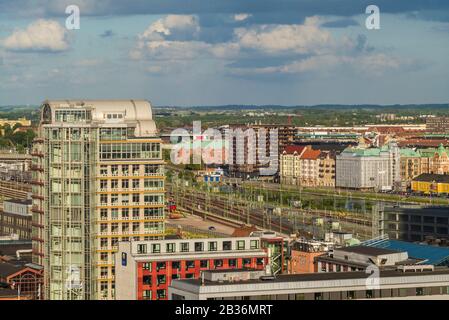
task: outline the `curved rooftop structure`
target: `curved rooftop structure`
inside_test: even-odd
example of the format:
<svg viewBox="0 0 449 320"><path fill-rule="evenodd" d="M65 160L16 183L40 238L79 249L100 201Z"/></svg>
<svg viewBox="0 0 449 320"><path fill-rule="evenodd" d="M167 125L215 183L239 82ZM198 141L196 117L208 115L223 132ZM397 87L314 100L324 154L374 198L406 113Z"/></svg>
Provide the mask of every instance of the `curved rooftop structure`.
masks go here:
<svg viewBox="0 0 449 320"><path fill-rule="evenodd" d="M156 126L153 118L152 111L152 107L149 101L143 100L47 100L42 103L41 118L42 124L50 124L78 122L82 122L107 127L109 123L115 126L119 124L126 124L135 126L135 137L154 136L157 132Z"/></svg>

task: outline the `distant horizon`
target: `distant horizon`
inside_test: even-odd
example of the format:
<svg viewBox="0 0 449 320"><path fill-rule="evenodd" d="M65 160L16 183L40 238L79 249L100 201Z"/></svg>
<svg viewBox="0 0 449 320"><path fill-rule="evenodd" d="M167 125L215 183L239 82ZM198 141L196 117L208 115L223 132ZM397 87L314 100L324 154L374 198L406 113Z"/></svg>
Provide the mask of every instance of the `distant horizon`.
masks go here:
<svg viewBox="0 0 449 320"><path fill-rule="evenodd" d="M449 102L445 103L416 103L394 104L366 104L362 103L356 104L336 104L328 103L320 104L300 105L302 104L294 105L270 104L229 104L207 105L208 104L200 105L158 105L152 104L152 108L213 108L228 107L257 108L302 108L325 107L370 107L377 108L400 107L414 107L412 106L421 107L423 106L428 107L434 107L438 108L449 107ZM0 108L29 107L40 107L42 104L9 104L5 105L0 105ZM107 99L110 100L125 100L123 99ZM81 99L68 99L71 100L83 100ZM147 99L141 99L143 100L147 100L151 102L151 100ZM96 99L88 99L91 100L98 100ZM100 100L105 100L103 99L97 99ZM141 100L139 99L133 99L136 100Z"/></svg>
<svg viewBox="0 0 449 320"><path fill-rule="evenodd" d="M284 106L349 105L382 105L442 103L449 101L449 1L380 0L376 3L365 0L316 1L305 0L225 1L187 1L183 0L155 1L82 0L78 2L80 28L71 26L67 7L74 4L69 0L30 1L26 0L0 1L0 103L10 105L39 103L46 97L136 97L151 97L150 101L159 106L279 105ZM379 11L378 28L371 28L367 25L370 15L366 10L370 4L376 5Z"/></svg>

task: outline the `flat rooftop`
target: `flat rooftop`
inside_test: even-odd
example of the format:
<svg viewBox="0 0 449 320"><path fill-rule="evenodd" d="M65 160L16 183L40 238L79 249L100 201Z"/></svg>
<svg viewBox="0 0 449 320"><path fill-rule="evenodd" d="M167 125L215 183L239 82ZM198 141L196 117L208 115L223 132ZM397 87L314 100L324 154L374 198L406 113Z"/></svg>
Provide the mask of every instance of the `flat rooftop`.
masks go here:
<svg viewBox="0 0 449 320"><path fill-rule="evenodd" d="M354 253L373 256L377 256L391 254L397 253L402 251L383 248L374 247L362 246L349 246L351 247L346 247L335 249L335 251L342 251L350 253Z"/></svg>
<svg viewBox="0 0 449 320"><path fill-rule="evenodd" d="M204 280L204 286L217 286L228 285L251 284L287 283L288 282L311 282L316 281L337 280L366 279L371 275L364 272L330 272L328 273L315 273L301 274L279 275L274 278L276 279L268 280L255 279L236 281L232 282L226 281L221 282ZM449 267L436 267L434 271L410 272L404 272L397 270L380 270L380 278L405 277L428 276L449 275ZM185 279L181 280L173 280L176 281L181 281L185 283L197 286L201 286L202 279ZM244 270L240 270L242 273Z"/></svg>

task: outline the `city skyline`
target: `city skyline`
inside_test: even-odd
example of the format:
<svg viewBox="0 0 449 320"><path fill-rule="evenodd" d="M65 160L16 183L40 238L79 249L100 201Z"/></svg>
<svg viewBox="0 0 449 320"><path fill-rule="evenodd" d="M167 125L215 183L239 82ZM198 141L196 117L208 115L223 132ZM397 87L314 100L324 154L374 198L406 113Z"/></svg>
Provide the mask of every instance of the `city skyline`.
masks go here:
<svg viewBox="0 0 449 320"><path fill-rule="evenodd" d="M72 98L117 99L131 96L151 100L154 105L181 105L269 104L292 105L337 104L373 104L444 103L449 101L449 92L445 78L449 69L448 56L449 8L445 1L435 1L430 4L419 1L378 1L371 3L364 1L342 1L338 8L325 1L312 4L308 1L229 1L225 3L213 1L206 7L198 1L189 2L188 6L179 1L129 1L126 6L118 1L82 1L77 4L70 1L44 1L38 5L22 0L13 2L0 0L0 104L37 104L46 99ZM380 9L380 30L368 30L365 26L366 6L375 3ZM79 30L67 30L65 7L71 4L79 5L81 18Z"/></svg>

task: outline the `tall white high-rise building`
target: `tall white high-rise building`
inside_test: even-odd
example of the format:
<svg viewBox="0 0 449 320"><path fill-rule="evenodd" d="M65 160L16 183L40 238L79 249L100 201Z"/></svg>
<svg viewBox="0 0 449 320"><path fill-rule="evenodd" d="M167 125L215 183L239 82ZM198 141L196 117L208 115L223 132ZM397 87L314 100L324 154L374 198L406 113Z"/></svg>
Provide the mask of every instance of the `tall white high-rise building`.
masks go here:
<svg viewBox="0 0 449 320"><path fill-rule="evenodd" d="M150 102L130 100L116 101L45 101L42 106L39 135L33 148L34 161L32 167L34 171L33 214L33 242L34 262L44 265L45 277L45 299L114 299L114 255L119 241L164 239L164 191L164 173L161 143L152 114Z"/></svg>

